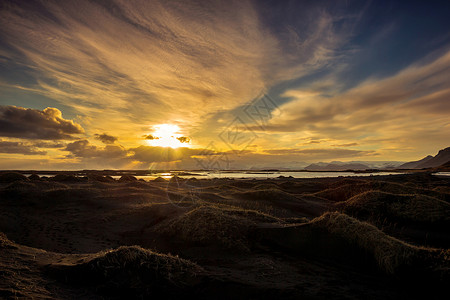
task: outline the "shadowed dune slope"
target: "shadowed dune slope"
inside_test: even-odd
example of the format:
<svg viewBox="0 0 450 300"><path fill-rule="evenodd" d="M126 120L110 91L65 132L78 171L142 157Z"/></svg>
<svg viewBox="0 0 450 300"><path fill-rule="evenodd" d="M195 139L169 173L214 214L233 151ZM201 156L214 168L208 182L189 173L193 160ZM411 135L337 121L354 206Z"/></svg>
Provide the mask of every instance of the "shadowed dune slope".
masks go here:
<svg viewBox="0 0 450 300"><path fill-rule="evenodd" d="M185 241L188 242L219 247L224 247L230 250L249 252L249 243L248 236L250 231L255 227L257 223L273 223L280 222L280 219L254 211L214 206L200 206L173 220L168 223L164 223L155 228L155 231L165 234L174 238L180 238Z"/></svg>
<svg viewBox="0 0 450 300"><path fill-rule="evenodd" d="M389 274L397 274L408 275L408 271L421 276L432 275L444 282L449 279L450 262L449 251L413 246L386 234L374 226L341 213L334 212L325 214L306 224L282 226L261 226L259 230L262 241L298 254L304 254L317 257L338 259L343 262L355 263L360 259L372 261L383 271Z"/></svg>
<svg viewBox="0 0 450 300"><path fill-rule="evenodd" d="M450 226L450 204L444 201L429 196L417 194L409 195L405 195L395 194L377 191L369 191L357 195L344 202L337 203L336 208L348 214L364 219L372 219L389 218L394 221L409 222L418 222L432 224L439 226Z"/></svg>
<svg viewBox="0 0 450 300"><path fill-rule="evenodd" d="M63 264L52 264L47 267L49 273L56 276L62 276L68 282L94 286L103 293L116 297L121 295L125 297L160 296L172 297L184 295L189 287L198 283L204 271L201 267L187 260L174 256L161 254L136 246L123 246L114 250L98 253L84 257L75 263Z"/></svg>

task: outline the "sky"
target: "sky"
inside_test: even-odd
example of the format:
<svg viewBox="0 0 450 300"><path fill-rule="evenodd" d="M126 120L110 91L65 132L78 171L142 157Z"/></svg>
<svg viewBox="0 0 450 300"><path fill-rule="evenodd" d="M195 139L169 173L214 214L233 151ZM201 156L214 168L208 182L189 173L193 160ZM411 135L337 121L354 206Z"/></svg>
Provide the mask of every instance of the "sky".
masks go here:
<svg viewBox="0 0 450 300"><path fill-rule="evenodd" d="M156 1L151 0L5 1L0 3L0 169L72 170L79 169L198 169L301 168L313 162L350 161L408 161L420 159L450 145L450 1L354 1L350 0L314 1Z"/></svg>

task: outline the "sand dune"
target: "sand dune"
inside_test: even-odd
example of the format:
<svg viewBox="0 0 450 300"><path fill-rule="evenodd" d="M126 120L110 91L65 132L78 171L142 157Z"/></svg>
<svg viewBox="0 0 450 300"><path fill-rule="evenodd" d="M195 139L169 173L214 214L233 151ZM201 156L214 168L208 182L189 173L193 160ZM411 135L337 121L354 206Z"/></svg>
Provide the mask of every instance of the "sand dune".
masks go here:
<svg viewBox="0 0 450 300"><path fill-rule="evenodd" d="M156 253L137 246L123 246L114 250L97 253L93 255L87 255L73 262L67 261L46 265L46 271L53 277L63 277L66 283L94 286L99 291L110 297L138 297L142 295L172 297L186 296L190 288L198 283L205 272L201 267L187 260L175 256Z"/></svg>
<svg viewBox="0 0 450 300"><path fill-rule="evenodd" d="M66 176L30 179L12 174L0 175L0 240L0 297L49 298L145 298L156 296L175 298L186 295L221 298L349 298L387 299L437 295L449 280L450 234L448 229L450 206L448 199L449 180L420 174L369 178L278 179L268 180L179 180L176 185L166 180L144 182L128 178L118 181L109 178L91 177L81 180Z"/></svg>

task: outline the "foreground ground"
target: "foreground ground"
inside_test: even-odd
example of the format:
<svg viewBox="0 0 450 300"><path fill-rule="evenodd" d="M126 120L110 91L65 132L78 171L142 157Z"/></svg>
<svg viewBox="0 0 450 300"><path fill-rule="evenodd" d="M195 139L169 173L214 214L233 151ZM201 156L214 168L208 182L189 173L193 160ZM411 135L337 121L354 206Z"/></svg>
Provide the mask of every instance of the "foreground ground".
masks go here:
<svg viewBox="0 0 450 300"><path fill-rule="evenodd" d="M173 179L169 182L161 179L146 182L125 176L119 181L98 175L83 179L62 175L51 178L25 177L21 175L2 173L0 177L0 243L0 298L96 299L113 298L148 298L155 295L170 298L193 295L199 298L237 298L376 299L437 298L440 293L447 293L450 271L450 179L424 174L323 179L217 180Z"/></svg>

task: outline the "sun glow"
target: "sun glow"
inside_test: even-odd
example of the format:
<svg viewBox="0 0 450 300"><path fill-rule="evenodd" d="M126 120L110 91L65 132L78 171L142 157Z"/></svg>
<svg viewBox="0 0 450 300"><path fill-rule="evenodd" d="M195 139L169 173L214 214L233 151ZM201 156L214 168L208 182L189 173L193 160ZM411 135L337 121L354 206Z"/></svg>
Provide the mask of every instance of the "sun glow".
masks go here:
<svg viewBox="0 0 450 300"><path fill-rule="evenodd" d="M179 133L180 129L179 126L171 124L162 124L158 125L153 125L153 132L147 136L147 143L151 146L168 147L175 148L184 147L188 147L189 139L181 134Z"/></svg>

